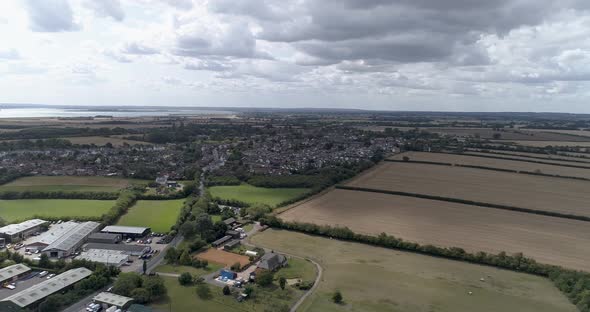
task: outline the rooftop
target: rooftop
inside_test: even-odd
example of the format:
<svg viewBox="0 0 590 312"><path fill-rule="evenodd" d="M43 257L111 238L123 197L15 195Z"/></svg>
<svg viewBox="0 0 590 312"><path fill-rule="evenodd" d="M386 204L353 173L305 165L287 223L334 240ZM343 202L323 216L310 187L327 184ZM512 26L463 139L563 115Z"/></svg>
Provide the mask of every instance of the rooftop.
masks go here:
<svg viewBox="0 0 590 312"><path fill-rule="evenodd" d="M150 248L149 246L135 245L117 244L95 243L89 243L84 246L84 250L98 249L103 250L108 250L128 252L141 252L145 250Z"/></svg>
<svg viewBox="0 0 590 312"><path fill-rule="evenodd" d="M55 224L50 227L49 230L34 238L29 245L33 244L40 243L47 245L49 245L54 242L59 238L80 224L72 221L70 221L63 223L59 224Z"/></svg>
<svg viewBox="0 0 590 312"><path fill-rule="evenodd" d="M0 228L0 233L3 233L7 235L14 235L21 232L31 229L42 224L48 222L40 219L30 219L32 220L28 220L21 223L14 224L10 224Z"/></svg>
<svg viewBox="0 0 590 312"><path fill-rule="evenodd" d="M18 276L31 270L30 268L24 265L20 264L16 264L0 269L0 283L13 278L14 277Z"/></svg>
<svg viewBox="0 0 590 312"><path fill-rule="evenodd" d="M116 226L107 226L103 228L101 232L122 233L138 234L142 234L146 231L150 229L146 227L122 226L118 226L114 225Z"/></svg>
<svg viewBox="0 0 590 312"><path fill-rule="evenodd" d="M114 250L96 249L89 249L89 250L82 252L76 259L82 260L86 260L106 264L119 264L124 261L128 260L128 256L121 251Z"/></svg>
<svg viewBox="0 0 590 312"><path fill-rule="evenodd" d="M75 247L81 241L100 226L100 223L90 221L79 224L50 244L43 250L50 250L54 249L61 250L69 250Z"/></svg>
<svg viewBox="0 0 590 312"><path fill-rule="evenodd" d="M97 233L93 233L88 237L91 239L105 239L110 240L120 238L120 234L106 233L99 232Z"/></svg>
<svg viewBox="0 0 590 312"><path fill-rule="evenodd" d="M65 272L51 279L42 282L34 286L21 291L1 301L10 301L23 308L33 303L50 295L76 283L81 280L91 275L93 272L85 268L77 268Z"/></svg>
<svg viewBox="0 0 590 312"><path fill-rule="evenodd" d="M108 292L101 292L93 298L93 300L98 302L105 303L111 305L117 306L118 307L122 307L126 305L134 299L127 297Z"/></svg>

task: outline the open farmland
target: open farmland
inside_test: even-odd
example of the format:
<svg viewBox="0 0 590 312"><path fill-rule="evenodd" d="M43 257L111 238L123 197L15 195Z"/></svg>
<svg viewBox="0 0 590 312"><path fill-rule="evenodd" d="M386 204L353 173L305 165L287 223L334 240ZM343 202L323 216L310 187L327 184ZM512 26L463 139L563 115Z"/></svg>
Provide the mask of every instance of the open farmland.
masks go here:
<svg viewBox="0 0 590 312"><path fill-rule="evenodd" d="M567 154L565 155L543 154L539 153L535 153L516 151L497 150L485 149L470 149L465 152L474 153L482 153L483 155L502 156L516 156L523 157L523 159L542 160L537 158L543 158L543 160L554 160L568 162L572 162L577 163L586 162L590 164L590 154L581 154L561 152Z"/></svg>
<svg viewBox="0 0 590 312"><path fill-rule="evenodd" d="M590 131L586 130L564 130L544 129L526 129L527 131L538 132L554 133L572 135L579 136L590 137Z"/></svg>
<svg viewBox="0 0 590 312"><path fill-rule="evenodd" d="M411 161L422 161L437 162L476 166L480 166L520 171L537 172L548 174L575 177L590 178L590 167L587 169L583 169L534 163L530 162L496 159L466 155L462 155L439 153L417 152L407 152L402 154L398 154L390 159L401 160L405 157L409 157ZM514 157L501 155L487 154L486 156L491 156L515 158L521 159L517 156ZM573 165L578 165L578 163L569 163ZM543 160L535 160L538 161L545 161Z"/></svg>
<svg viewBox="0 0 590 312"><path fill-rule="evenodd" d="M523 146L536 147L556 146L561 147L565 146L572 147L590 147L590 142L585 141L565 140L561 141L557 141L549 140L551 141L541 140L520 140L500 141L495 141L493 142L508 143L512 143Z"/></svg>
<svg viewBox="0 0 590 312"><path fill-rule="evenodd" d="M583 216L590 216L590 194L588 190L590 186L590 182L555 178L468 168L422 164L385 162L350 181L347 185L349 186L389 191L396 191L454 198L538 210Z"/></svg>
<svg viewBox="0 0 590 312"><path fill-rule="evenodd" d="M504 311L541 312L576 311L575 307L548 280L541 277L483 266L361 244L335 240L293 232L270 230L252 236L252 242L264 247L310 258L318 262L324 270L323 275L318 287L297 311L382 311L425 312L429 311L448 312L481 312ZM341 290L346 304L336 305L330 299L335 289ZM470 290L474 295L467 295Z"/></svg>
<svg viewBox="0 0 590 312"><path fill-rule="evenodd" d="M126 214L121 217L117 224L118 225L135 226L141 226L150 227L155 232L160 232L164 233L169 231L172 225L174 225L177 219L185 199L179 199L177 200L139 200L135 205L130 208Z"/></svg>
<svg viewBox="0 0 590 312"><path fill-rule="evenodd" d="M30 219L34 216L57 218L79 217L81 218L92 217L99 217L104 214L114 205L115 201L105 200L82 200L60 199L24 199L20 200L0 200L0 217L9 222L20 220Z"/></svg>
<svg viewBox="0 0 590 312"><path fill-rule="evenodd" d="M210 187L209 190L212 196L218 198L228 200L235 200L247 203L248 204L265 204L273 207L285 201L290 200L307 192L310 189L302 188L268 188L258 187L247 184L240 184L242 185L230 186L218 186Z"/></svg>
<svg viewBox="0 0 590 312"><path fill-rule="evenodd" d="M472 252L483 251L495 253L502 251L510 253L523 252L526 256L534 258L539 262L560 265L576 269L590 270L590 228L587 222L495 209L438 201L376 193L344 190L337 189L313 200L304 203L280 215L283 220L338 226L346 226L356 232L376 235L384 232L410 241L447 247L460 247Z"/></svg>
<svg viewBox="0 0 590 312"><path fill-rule="evenodd" d="M103 146L110 142L114 146L123 146L124 144L135 145L152 145L151 143L147 142L138 141L119 138L113 137L90 136L88 137L68 137L60 138L69 141L73 144L80 145L89 144L93 144L99 146Z"/></svg>
<svg viewBox="0 0 590 312"><path fill-rule="evenodd" d="M494 154L483 152L471 152L469 151L465 153L472 155L507 158L518 159L531 162L536 162L534 161L549 163L557 165L564 165L569 166L584 167L590 169L590 162L585 162L584 163L585 159L543 159L536 159L529 156L515 155L504 155Z"/></svg>
<svg viewBox="0 0 590 312"><path fill-rule="evenodd" d="M34 176L32 177L24 177L0 186L0 191L15 191L19 192L26 191L57 192L57 191L72 192L117 192L121 189L133 184L144 184L148 182L141 180L136 180L112 177L82 176Z"/></svg>

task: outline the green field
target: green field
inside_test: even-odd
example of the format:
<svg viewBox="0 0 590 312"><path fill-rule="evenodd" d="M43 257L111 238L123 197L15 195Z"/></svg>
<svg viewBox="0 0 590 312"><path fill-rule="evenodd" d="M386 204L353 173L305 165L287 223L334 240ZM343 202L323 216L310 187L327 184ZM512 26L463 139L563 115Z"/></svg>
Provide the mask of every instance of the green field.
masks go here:
<svg viewBox="0 0 590 312"><path fill-rule="evenodd" d="M310 262L304 259L292 258L288 259L288 263L287 267L280 269L275 275L275 279L282 277L289 279L300 279L303 281L314 281L317 273L314 265Z"/></svg>
<svg viewBox="0 0 590 312"><path fill-rule="evenodd" d="M218 186L210 187L209 190L212 197L230 200L236 200L250 204L265 204L274 207L283 202L292 199L309 191L309 189L303 188L265 188L257 187L247 184L241 184L243 185L231 186Z"/></svg>
<svg viewBox="0 0 590 312"><path fill-rule="evenodd" d="M281 311L276 306L290 307L304 292L290 288L283 290L274 285L269 288L265 289L255 286L253 297L246 301L241 303L237 302L234 296L224 296L222 293L222 288L210 285L212 298L208 300L201 299L196 294L194 286L181 286L177 278L167 277L163 276L168 293L167 298L152 305L153 308L162 311L182 312L191 311L224 312L237 311L254 312Z"/></svg>
<svg viewBox="0 0 590 312"><path fill-rule="evenodd" d="M293 232L273 230L268 230L250 238L252 243L276 250L311 258L318 262L324 269L322 279L317 289L304 303L298 311L385 311L424 312L428 311L449 312L484 312L507 311L532 312L573 312L578 310L552 284L549 280L541 277L483 266L361 244L335 240ZM331 296L336 289L342 292L345 304L337 305L331 301Z"/></svg>
<svg viewBox="0 0 590 312"><path fill-rule="evenodd" d="M147 180L136 180L113 177L97 177L75 176L34 176L32 177L24 177L0 186L0 191L17 191L15 192L30 191L55 192L55 191L74 192L117 192L121 189L133 184L146 184Z"/></svg>
<svg viewBox="0 0 590 312"><path fill-rule="evenodd" d="M130 208L126 214L121 217L117 225L138 226L150 227L155 232L160 232L164 233L169 231L171 226L174 225L184 202L184 199L178 199L176 200L139 200L135 205Z"/></svg>
<svg viewBox="0 0 590 312"><path fill-rule="evenodd" d="M99 217L104 214L114 205L115 201L105 200L81 200L59 199L24 199L20 200L0 200L0 217L9 222L17 220L22 220L29 219L34 216L40 216L60 218L73 217Z"/></svg>
<svg viewBox="0 0 590 312"><path fill-rule="evenodd" d="M189 266L173 265L167 264L158 266L155 270L156 272L176 274L181 274L187 272L194 276L200 276L212 273L221 269L223 266L213 263L209 263L207 269L200 268L196 268Z"/></svg>

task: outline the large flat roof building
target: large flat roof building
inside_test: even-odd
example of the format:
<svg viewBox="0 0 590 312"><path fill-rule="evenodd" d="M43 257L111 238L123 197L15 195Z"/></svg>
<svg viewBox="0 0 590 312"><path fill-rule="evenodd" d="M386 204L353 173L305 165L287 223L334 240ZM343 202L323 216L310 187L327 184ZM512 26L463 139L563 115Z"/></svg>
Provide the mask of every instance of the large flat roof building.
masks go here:
<svg viewBox="0 0 590 312"><path fill-rule="evenodd" d="M48 231L45 232L40 235L33 238L25 247L26 250L42 250L73 229L77 227L80 223L72 221L68 221L63 223L51 225Z"/></svg>
<svg viewBox="0 0 590 312"><path fill-rule="evenodd" d="M7 242L11 242L12 243L20 241L40 230L41 225L45 224L48 222L40 219L32 219L20 223L14 224L10 224L0 228L0 237L5 238Z"/></svg>
<svg viewBox="0 0 590 312"><path fill-rule="evenodd" d="M104 233L121 234L125 238L138 238L143 237L150 233L151 229L148 227L121 226L120 226L112 225L114 226L107 226L100 231Z"/></svg>
<svg viewBox="0 0 590 312"><path fill-rule="evenodd" d="M86 251L94 249L101 250L121 251L125 254L135 256L140 256L147 252L151 251L151 247L147 245L137 245L115 244L92 243L88 243L82 248Z"/></svg>
<svg viewBox="0 0 590 312"><path fill-rule="evenodd" d="M62 235L48 246L44 248L42 252L47 254L50 257L59 258L66 257L70 255L85 242L86 238L92 233L96 232L101 224L90 221L78 224L78 225Z"/></svg>
<svg viewBox="0 0 590 312"><path fill-rule="evenodd" d="M104 264L119 267L123 265L129 258L129 255L124 253L123 251L112 250L98 249L90 249L82 252L76 259L85 260Z"/></svg>
<svg viewBox="0 0 590 312"><path fill-rule="evenodd" d="M0 301L0 311L19 311L54 293L58 292L71 286L92 274L92 271L85 268L77 268L65 272L51 279L42 282L36 285L23 290Z"/></svg>
<svg viewBox="0 0 590 312"><path fill-rule="evenodd" d="M101 292L92 299L96 302L101 303L102 303L120 308L126 308L132 303L133 299L128 297L123 296L108 292Z"/></svg>
<svg viewBox="0 0 590 312"><path fill-rule="evenodd" d="M22 264L16 264L0 269L0 284L11 281L31 271L32 270L28 267Z"/></svg>
<svg viewBox="0 0 590 312"><path fill-rule="evenodd" d="M99 232L101 233L92 233L88 238L88 242L91 243L105 243L114 244L120 242L122 239L122 235L120 234L106 233Z"/></svg>

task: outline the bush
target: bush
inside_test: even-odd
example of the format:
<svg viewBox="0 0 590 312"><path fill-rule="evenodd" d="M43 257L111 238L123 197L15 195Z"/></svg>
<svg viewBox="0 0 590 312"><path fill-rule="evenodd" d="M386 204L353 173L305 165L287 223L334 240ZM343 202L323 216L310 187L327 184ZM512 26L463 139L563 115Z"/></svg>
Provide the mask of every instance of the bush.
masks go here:
<svg viewBox="0 0 590 312"><path fill-rule="evenodd" d="M186 286L192 284L193 282L193 278L191 274L187 272L183 272L178 278L180 285Z"/></svg>
<svg viewBox="0 0 590 312"><path fill-rule="evenodd" d="M231 290L230 290L229 286L225 285L223 288L223 290L222 290L224 295L226 295L226 296L231 294Z"/></svg>
<svg viewBox="0 0 590 312"><path fill-rule="evenodd" d="M256 276L256 284L262 287L265 287L271 285L273 281L274 275L272 271L265 270L261 272Z"/></svg>
<svg viewBox="0 0 590 312"><path fill-rule="evenodd" d="M341 304L343 300L343 297L340 291L338 290L333 294L332 299L334 303Z"/></svg>
<svg viewBox="0 0 590 312"><path fill-rule="evenodd" d="M204 300L208 300L212 298L211 290L210 289L208 285L204 283L200 284L198 284L196 288L196 292L199 298L203 299Z"/></svg>

